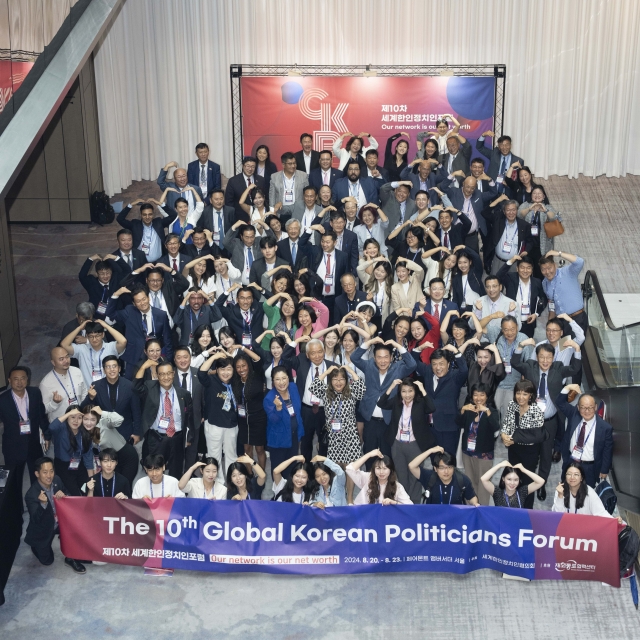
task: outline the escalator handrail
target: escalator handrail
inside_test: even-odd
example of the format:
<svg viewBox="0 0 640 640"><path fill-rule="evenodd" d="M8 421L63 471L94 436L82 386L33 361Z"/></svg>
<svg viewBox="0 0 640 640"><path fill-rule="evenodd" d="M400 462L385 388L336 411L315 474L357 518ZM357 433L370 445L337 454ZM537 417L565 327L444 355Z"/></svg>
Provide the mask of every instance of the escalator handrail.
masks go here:
<svg viewBox="0 0 640 640"><path fill-rule="evenodd" d="M603 316L608 327L612 331L622 331L625 327L628 328L640 326L640 321L631 324L618 327L614 324L609 314L608 309L596 272L590 270L586 273L583 287L584 287L585 310L587 308L586 301L588 299L590 290L590 285L595 293L601 308Z"/></svg>

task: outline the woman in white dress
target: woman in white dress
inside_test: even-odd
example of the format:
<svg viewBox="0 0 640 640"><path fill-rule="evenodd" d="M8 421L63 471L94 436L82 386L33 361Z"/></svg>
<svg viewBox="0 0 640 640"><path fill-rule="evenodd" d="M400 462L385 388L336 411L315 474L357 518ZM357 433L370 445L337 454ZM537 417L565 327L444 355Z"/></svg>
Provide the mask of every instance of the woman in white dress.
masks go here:
<svg viewBox="0 0 640 640"><path fill-rule="evenodd" d="M335 156L339 158L339 169L343 170L347 162L351 159L356 159L361 158L361 162L365 165L365 156L366 150L379 148L376 140L367 133L361 132L356 136L350 132L346 132L334 143L332 150ZM345 149L342 148L343 139L349 137ZM369 144L365 150L363 138L368 138Z"/></svg>

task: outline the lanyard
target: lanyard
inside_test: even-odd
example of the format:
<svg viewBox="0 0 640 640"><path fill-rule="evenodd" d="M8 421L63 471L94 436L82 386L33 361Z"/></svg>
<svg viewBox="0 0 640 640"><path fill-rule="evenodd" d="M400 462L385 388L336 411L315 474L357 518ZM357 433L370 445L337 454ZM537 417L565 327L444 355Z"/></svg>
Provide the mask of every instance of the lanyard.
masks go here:
<svg viewBox="0 0 640 640"><path fill-rule="evenodd" d="M176 233L176 224L180 225L179 226L179 230L178 234L181 242L186 231L186 229L188 225L187 221L185 219L185 224L183 227L180 223L180 220L176 220L174 224L174 228L173 232Z"/></svg>
<svg viewBox="0 0 640 640"><path fill-rule="evenodd" d="M414 252L409 248L407 250L407 257L409 257L409 253L413 253L413 256L412 261L414 261L415 262L419 252L419 250Z"/></svg>
<svg viewBox="0 0 640 640"><path fill-rule="evenodd" d="M241 311L241 313L243 320L243 330L250 333L251 329L252 315L250 311Z"/></svg>
<svg viewBox="0 0 640 640"><path fill-rule="evenodd" d="M190 306L189 310L190 314L190 319L191 335L193 335L194 331L194 315L193 311ZM195 316L196 326L199 320L199 316L200 312Z"/></svg>
<svg viewBox="0 0 640 640"><path fill-rule="evenodd" d="M582 458L583 453L589 438L594 429L596 425L595 419L593 425L594 426L592 426L583 443L582 452L579 457ZM577 436L576 438L576 445L573 446L577 446Z"/></svg>
<svg viewBox="0 0 640 640"><path fill-rule="evenodd" d="M508 223L505 224L505 239L506 243L511 244L515 238L518 232L517 222L516 224L514 221L514 230L510 240L509 241L508 234Z"/></svg>
<svg viewBox="0 0 640 640"><path fill-rule="evenodd" d="M520 280L519 286L520 298L523 303L525 303L525 299L522 288L522 283ZM526 300L530 302L531 282L530 280L529 283L528 292L529 294Z"/></svg>
<svg viewBox="0 0 640 640"><path fill-rule="evenodd" d="M340 393L340 400L338 405L334 411L331 417L331 421L335 419L338 415L342 416L342 396Z"/></svg>
<svg viewBox="0 0 640 640"><path fill-rule="evenodd" d="M470 426L470 433L476 423L478 425L475 430L475 435L477 439L478 428L479 430L479 425L483 415L484 415L484 412L481 412L477 417L477 419L474 419Z"/></svg>
<svg viewBox="0 0 640 640"><path fill-rule="evenodd" d="M89 345L89 351L91 364L91 368L92 372L97 371L102 372L102 355L105 349L104 345L99 353L98 360L98 369L95 369L93 362L93 354L94 350L92 346ZM73 387L73 381L72 383L72 389ZM75 388L74 393L75 395Z"/></svg>
<svg viewBox="0 0 640 640"><path fill-rule="evenodd" d="M105 298L108 298L108 285L106 286L103 285L103 290L101 300L101 302L105 303Z"/></svg>
<svg viewBox="0 0 640 640"><path fill-rule="evenodd" d="M234 395L232 389L231 385L223 383L226 388L229 398L232 402L234 409L236 408L236 400Z"/></svg>
<svg viewBox="0 0 640 640"><path fill-rule="evenodd" d="M148 228L147 226L143 224L143 244L147 239L148 243L149 247L150 247L154 231L154 230L151 224ZM147 234L147 230L148 232L148 237Z"/></svg>
<svg viewBox="0 0 640 640"><path fill-rule="evenodd" d="M53 372L55 377L62 387L70 402L71 396L69 395L67 390L62 381L58 376L54 370ZM77 396L73 382L71 372L69 372L69 379L71 383L73 394L73 398L77 400Z"/></svg>
<svg viewBox="0 0 640 640"><path fill-rule="evenodd" d="M101 487L102 491L102 496L105 497L105 493L102 474L100 474ZM115 495L115 473L112 478L113 482L112 487L112 499Z"/></svg>
<svg viewBox="0 0 640 640"><path fill-rule="evenodd" d="M283 181L285 190L288 190L293 191L295 183L295 173L290 180L289 186L287 183L287 177L286 177L283 172Z"/></svg>
<svg viewBox="0 0 640 640"><path fill-rule="evenodd" d="M28 420L29 416L29 399L27 391L25 389L26 399L26 411L27 415L23 418L17 403L15 394L14 393L12 389L12 396L16 409L21 420Z"/></svg>
<svg viewBox="0 0 640 640"><path fill-rule="evenodd" d="M119 379L118 382L116 384L116 397L115 406L112 403L112 410L115 411L115 407L117 405L119 393ZM108 393L110 399L110 392L109 394ZM108 390L109 392L109 388L108 386Z"/></svg>
<svg viewBox="0 0 640 640"><path fill-rule="evenodd" d="M162 482L161 493L161 497L164 497L164 477L163 475ZM153 484L150 479L150 497L153 498Z"/></svg>
<svg viewBox="0 0 640 640"><path fill-rule="evenodd" d="M511 507L510 502L510 498L506 492L506 489L504 493L504 494L506 505L506 506L510 508ZM519 506L519 508L522 508L522 504L521 501L520 496L517 489L516 488L515 494L517 498Z"/></svg>
<svg viewBox="0 0 640 640"><path fill-rule="evenodd" d="M444 485L440 484L440 488L441 504L444 504L443 499L443 486ZM450 492L449 503L447 504L451 505L452 498L453 492L453 484L450 485L451 488Z"/></svg>

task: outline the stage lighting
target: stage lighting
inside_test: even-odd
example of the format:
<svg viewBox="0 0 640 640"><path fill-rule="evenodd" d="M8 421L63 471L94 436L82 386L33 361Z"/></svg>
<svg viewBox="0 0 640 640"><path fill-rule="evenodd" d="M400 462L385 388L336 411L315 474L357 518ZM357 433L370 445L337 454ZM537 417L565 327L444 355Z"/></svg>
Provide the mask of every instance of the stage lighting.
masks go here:
<svg viewBox="0 0 640 640"><path fill-rule="evenodd" d="M453 76L454 74L454 72L450 69L447 67L441 69L439 76Z"/></svg>
<svg viewBox="0 0 640 640"><path fill-rule="evenodd" d="M288 70L287 75L297 77L302 76L302 72L297 68L297 63L293 68Z"/></svg>
<svg viewBox="0 0 640 640"><path fill-rule="evenodd" d="M363 77L376 77L378 73L374 70L370 70L370 65L367 65L365 70L363 72Z"/></svg>

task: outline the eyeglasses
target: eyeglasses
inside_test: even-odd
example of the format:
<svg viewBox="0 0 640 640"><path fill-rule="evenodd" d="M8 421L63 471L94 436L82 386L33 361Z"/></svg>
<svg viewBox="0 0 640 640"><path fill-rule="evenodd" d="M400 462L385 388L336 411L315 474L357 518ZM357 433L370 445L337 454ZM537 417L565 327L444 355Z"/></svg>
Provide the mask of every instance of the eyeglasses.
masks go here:
<svg viewBox="0 0 640 640"><path fill-rule="evenodd" d="M436 467L436 470L444 471L447 470L451 470L454 468L451 466L440 466Z"/></svg>

